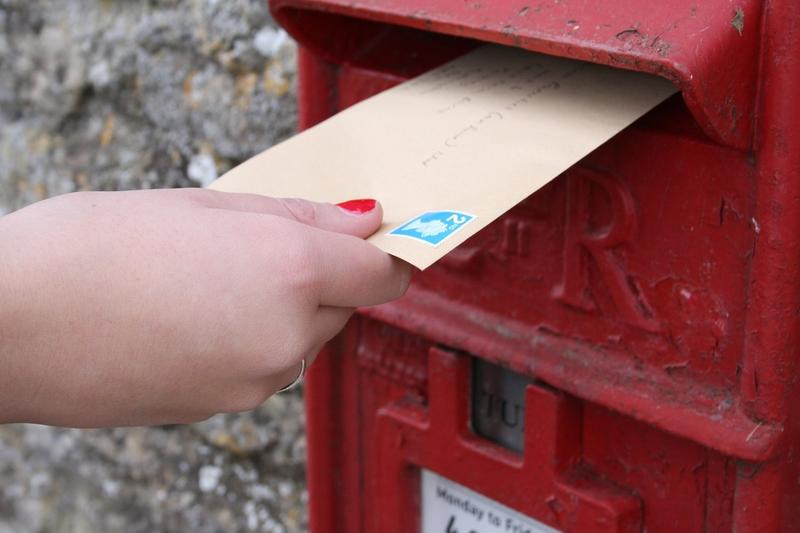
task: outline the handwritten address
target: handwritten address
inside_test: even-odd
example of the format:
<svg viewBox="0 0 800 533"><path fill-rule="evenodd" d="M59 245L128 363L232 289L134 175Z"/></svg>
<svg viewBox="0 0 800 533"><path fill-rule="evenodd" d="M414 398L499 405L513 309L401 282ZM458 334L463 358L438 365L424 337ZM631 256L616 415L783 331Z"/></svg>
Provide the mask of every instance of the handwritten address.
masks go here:
<svg viewBox="0 0 800 533"><path fill-rule="evenodd" d="M584 68L586 64L578 64L569 70L559 73L558 79L553 79L552 71L544 64L538 61L532 61L516 67L480 68L470 68L466 66L440 69L431 77L418 82L417 88L421 94L430 94L451 86L455 86L464 91L463 95L438 108L435 113L440 115L449 113L455 110L463 111L473 107L481 108L473 119L445 138L426 156L421 159L422 167L429 167L446 157L448 153L463 146L465 141L501 121L510 114L534 100L537 96L545 92L558 91L561 87L561 81L571 77ZM483 95L491 95L494 99L501 90L506 102L492 102L497 108L487 112Z"/></svg>

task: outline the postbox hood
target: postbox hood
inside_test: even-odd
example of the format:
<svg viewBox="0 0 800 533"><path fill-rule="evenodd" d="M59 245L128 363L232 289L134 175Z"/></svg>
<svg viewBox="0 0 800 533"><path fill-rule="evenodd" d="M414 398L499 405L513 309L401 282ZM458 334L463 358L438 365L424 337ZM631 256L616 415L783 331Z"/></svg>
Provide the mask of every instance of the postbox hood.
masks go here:
<svg viewBox="0 0 800 533"><path fill-rule="evenodd" d="M274 0L271 5L274 16L302 45L333 62L355 64L373 61L377 47L383 55L383 64L366 66L381 67L405 74L415 74L408 62L430 67L453 56L454 52L476 46L476 41L493 42L544 53L655 74L667 78L680 88L688 108L707 135L721 143L741 149L749 149L753 137L755 82L758 64L761 3L754 0L735 2L728 0L653 2L643 0L594 2L579 0L468 2L461 0L357 0ZM434 41L424 38L427 48L419 48L420 36L425 33L452 37L448 40Z"/></svg>

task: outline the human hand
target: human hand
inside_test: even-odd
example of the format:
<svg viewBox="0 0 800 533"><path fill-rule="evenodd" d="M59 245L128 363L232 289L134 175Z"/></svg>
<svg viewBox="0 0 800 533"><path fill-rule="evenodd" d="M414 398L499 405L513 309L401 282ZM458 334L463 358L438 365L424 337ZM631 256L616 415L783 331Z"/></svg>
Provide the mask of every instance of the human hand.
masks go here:
<svg viewBox="0 0 800 533"><path fill-rule="evenodd" d="M378 229L383 215L379 204L360 216L332 205L196 189L69 194L34 204L0 219L0 421L19 421L82 427L183 423L204 419L216 413L251 410L298 375L302 358L310 364L322 345L342 328L356 307L382 303L403 295L410 277L409 266L362 240Z"/></svg>

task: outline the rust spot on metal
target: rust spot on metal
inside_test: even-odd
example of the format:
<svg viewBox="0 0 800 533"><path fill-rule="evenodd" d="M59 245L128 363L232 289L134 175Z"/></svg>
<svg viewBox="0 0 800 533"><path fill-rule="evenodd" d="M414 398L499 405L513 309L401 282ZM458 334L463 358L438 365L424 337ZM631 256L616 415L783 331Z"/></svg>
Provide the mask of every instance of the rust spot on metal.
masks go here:
<svg viewBox="0 0 800 533"><path fill-rule="evenodd" d="M684 361L666 364L662 367L666 373L671 374L674 372L687 368L689 364L688 360Z"/></svg>
<svg viewBox="0 0 800 533"><path fill-rule="evenodd" d="M649 35L641 33L636 25L618 32L615 36L617 39L630 44L630 47L647 48L653 49L662 57L666 57L670 54L671 44L662 37L663 32L655 36L651 39Z"/></svg>
<svg viewBox="0 0 800 533"><path fill-rule="evenodd" d="M506 24L502 29L502 34L511 39L512 43L516 46L521 46L522 42L520 37L518 34L518 29L514 26L510 24Z"/></svg>
<svg viewBox="0 0 800 533"><path fill-rule="evenodd" d="M653 41L651 45L656 51L660 56L664 57L668 56L671 46L668 42L664 40L658 35Z"/></svg>
<svg viewBox="0 0 800 533"><path fill-rule="evenodd" d="M621 31L616 34L616 38L620 40L626 40L629 36L633 35L637 35L641 36L641 34L637 28L633 27Z"/></svg>
<svg viewBox="0 0 800 533"><path fill-rule="evenodd" d="M735 204L724 197L722 197L720 202L719 213L719 225L722 226L727 218L733 216L737 221L742 219L743 217L742 213L736 208Z"/></svg>
<svg viewBox="0 0 800 533"><path fill-rule="evenodd" d="M744 24L744 12L742 7L736 8L734 16L731 22L731 26L736 29L740 36L744 35L743 34Z"/></svg>
<svg viewBox="0 0 800 533"><path fill-rule="evenodd" d="M563 514L564 510L564 506L560 501L555 495L551 495L546 498L545 502L555 517L559 517Z"/></svg>

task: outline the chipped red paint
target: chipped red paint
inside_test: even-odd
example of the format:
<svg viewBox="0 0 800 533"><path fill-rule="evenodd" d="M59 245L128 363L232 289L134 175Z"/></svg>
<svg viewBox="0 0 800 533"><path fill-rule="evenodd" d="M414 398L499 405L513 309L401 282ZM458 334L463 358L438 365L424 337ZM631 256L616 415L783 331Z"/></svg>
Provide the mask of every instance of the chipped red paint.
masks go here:
<svg viewBox="0 0 800 533"><path fill-rule="evenodd" d="M798 338L800 331L800 122L800 3L790 0L622 2L410 0L274 0L273 13L300 42L300 125L307 128L337 111L488 41L658 74L675 82L683 91L637 122L416 278L406 298L362 312L329 347L310 372L307 387L310 507L313 533L417 531L419 469L426 467L563 531L714 531L759 532L800 531L800 402ZM469 358L477 356L529 376L524 454L520 457L473 434L469 425Z"/></svg>

